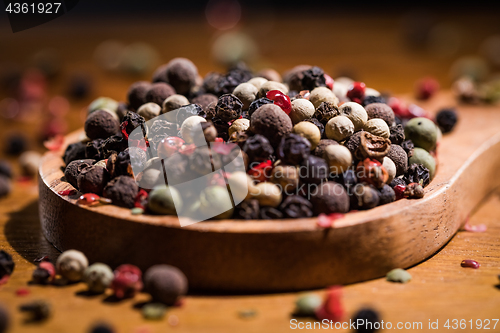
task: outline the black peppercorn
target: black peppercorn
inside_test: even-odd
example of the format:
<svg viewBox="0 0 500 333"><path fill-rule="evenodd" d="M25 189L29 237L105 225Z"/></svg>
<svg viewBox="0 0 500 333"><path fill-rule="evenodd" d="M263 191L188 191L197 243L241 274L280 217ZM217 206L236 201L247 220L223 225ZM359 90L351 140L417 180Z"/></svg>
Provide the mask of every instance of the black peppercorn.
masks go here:
<svg viewBox="0 0 500 333"><path fill-rule="evenodd" d="M364 106L375 103L386 103L386 99L384 97L380 96L373 96L369 95L364 98L362 104Z"/></svg>
<svg viewBox="0 0 500 333"><path fill-rule="evenodd" d="M74 187L78 189L77 179L82 170L92 165L97 161L93 159L83 159L81 160L76 160L69 163L66 167L64 173L65 178L68 183L69 183Z"/></svg>
<svg viewBox="0 0 500 333"><path fill-rule="evenodd" d="M15 133L17 134L12 134L8 136L5 140L5 153L12 156L15 156L20 154L26 150L28 146L28 143L26 138L23 134L19 134Z"/></svg>
<svg viewBox="0 0 500 333"><path fill-rule="evenodd" d="M131 135L132 132L138 127L146 126L145 125L145 119L137 113L129 111L124 117L122 121L121 126L122 130L124 129L127 134L127 135ZM143 134L141 130L138 137L137 137L132 138L138 140L143 138Z"/></svg>
<svg viewBox="0 0 500 333"><path fill-rule="evenodd" d="M190 90L196 85L196 81L198 77L198 71L196 66L193 62L188 59L184 58L174 58L168 63L164 69L165 81L163 82L168 82L175 90L179 94L185 95L189 94Z"/></svg>
<svg viewBox="0 0 500 333"><path fill-rule="evenodd" d="M104 323L97 323L90 328L89 333L115 333L115 331L113 327L108 324Z"/></svg>
<svg viewBox="0 0 500 333"><path fill-rule="evenodd" d="M87 136L89 138L92 140L100 138L104 139L109 137L117 133L119 129L119 123L115 117L109 112L104 110L98 110L91 113L86 120L84 128Z"/></svg>
<svg viewBox="0 0 500 333"><path fill-rule="evenodd" d="M199 105L204 111L211 103L215 103L215 105L218 101L218 98L214 94L208 93L204 94L202 94L193 99L192 102L193 103Z"/></svg>
<svg viewBox="0 0 500 333"><path fill-rule="evenodd" d="M407 154L404 149L401 146L392 144L389 151L386 156L387 157L391 159L394 163L396 167L396 176L398 176L403 175L406 171L408 167L408 158Z"/></svg>
<svg viewBox="0 0 500 333"><path fill-rule="evenodd" d="M356 184L352 190L351 201L351 208L362 210L369 209L376 207L379 203L380 199L380 195L377 189L373 185L361 184Z"/></svg>
<svg viewBox="0 0 500 333"><path fill-rule="evenodd" d="M12 188L11 186L11 182L9 178L3 175L0 175L0 198L5 196L9 194L10 193Z"/></svg>
<svg viewBox="0 0 500 333"><path fill-rule="evenodd" d="M337 213L347 213L349 210L349 198L346 192L343 187L339 184L334 182L328 181L323 183L317 188L313 191L307 194L306 198L310 198L310 200L313 205L313 211L316 216L322 213L326 214Z"/></svg>
<svg viewBox="0 0 500 333"><path fill-rule="evenodd" d="M245 66L240 66L229 70L229 72L219 78L217 84L216 92L213 92L217 95L229 94L233 92L236 87L240 84L249 81L252 77L251 72L246 69Z"/></svg>
<svg viewBox="0 0 500 333"><path fill-rule="evenodd" d="M319 67L315 66L311 68L302 72L303 76L301 81L302 89L299 90L308 90L312 91L314 88L319 87L324 87L326 86L326 82L323 69Z"/></svg>
<svg viewBox="0 0 500 333"><path fill-rule="evenodd" d="M99 148L100 156L101 154L101 159L105 159L109 157L113 152L118 152L122 151L127 148L128 144L128 140L127 140L121 135L115 135L110 137L103 141L102 142Z"/></svg>
<svg viewBox="0 0 500 333"><path fill-rule="evenodd" d="M324 125L332 118L337 116L341 114L338 108L335 104L328 102L322 102L318 107L315 112L313 116L315 118L321 122Z"/></svg>
<svg viewBox="0 0 500 333"><path fill-rule="evenodd" d="M10 319L9 314L6 309L2 306L0 306L0 333L6 333L9 328L10 324Z"/></svg>
<svg viewBox="0 0 500 333"><path fill-rule="evenodd" d="M208 146L200 146L195 149L193 153L189 155L189 167L195 172L200 175L207 175L212 172L221 168L221 164L220 155L212 152Z"/></svg>
<svg viewBox="0 0 500 333"><path fill-rule="evenodd" d="M11 255L3 250L0 250L0 279L7 275L11 275L15 267L15 264L13 260Z"/></svg>
<svg viewBox="0 0 500 333"><path fill-rule="evenodd" d="M408 158L410 158L413 154L414 145L412 141L410 140L405 140L407 141L403 141L400 146L401 146L406 153Z"/></svg>
<svg viewBox="0 0 500 333"><path fill-rule="evenodd" d="M198 116L201 112L202 114L202 110L200 106L196 104L191 104L183 106L177 110L176 118L176 122L180 127L184 121L188 118L192 116Z"/></svg>
<svg viewBox="0 0 500 333"><path fill-rule="evenodd" d="M241 114L242 110L243 103L235 96L231 94L225 94L220 97L215 108L217 117L226 122L230 122L231 121L239 118Z"/></svg>
<svg viewBox="0 0 500 333"><path fill-rule="evenodd" d="M300 179L303 183L308 184L320 184L324 180L328 178L329 171L329 167L326 161L322 158L310 155L304 159L299 169L299 173Z"/></svg>
<svg viewBox="0 0 500 333"><path fill-rule="evenodd" d="M394 178L389 185L392 189L393 188L397 186L402 186L406 187L406 183L404 179L400 177L396 177L398 178Z"/></svg>
<svg viewBox="0 0 500 333"><path fill-rule="evenodd" d="M229 123L228 123L224 121L219 118L216 117L211 120L218 133L218 137L222 138L223 141L227 141L229 139L229 135L228 131L230 126Z"/></svg>
<svg viewBox="0 0 500 333"><path fill-rule="evenodd" d="M80 192L85 193L93 193L99 195L101 195L104 188L108 182L110 178L108 171L102 167L93 165L83 169L80 173L77 179L78 188Z"/></svg>
<svg viewBox="0 0 500 333"><path fill-rule="evenodd" d="M279 210L273 207L269 207L267 206L265 207L261 207L259 217L260 215L260 219L279 219L283 218L283 213Z"/></svg>
<svg viewBox="0 0 500 333"><path fill-rule="evenodd" d="M214 95L219 96L218 84L222 77L222 74L215 72L209 72L204 78L203 80L202 89L207 93L213 94Z"/></svg>
<svg viewBox="0 0 500 333"><path fill-rule="evenodd" d="M168 305L174 305L178 299L186 294L188 289L188 281L185 275L178 268L168 265L156 265L149 268L144 275L144 289L152 296L153 300Z"/></svg>
<svg viewBox="0 0 500 333"><path fill-rule="evenodd" d="M328 139L321 139L313 152L314 155L318 157L322 157L323 159L323 155L327 146L332 145L338 145L338 142L334 140Z"/></svg>
<svg viewBox="0 0 500 333"><path fill-rule="evenodd" d="M310 154L310 149L311 145L309 141L303 137L296 134L290 133L283 137L277 151L277 157L281 160L283 164L298 165L302 163Z"/></svg>
<svg viewBox="0 0 500 333"><path fill-rule="evenodd" d="M121 122L126 113L131 110L131 107L127 104L123 102L119 102L115 112L116 112L120 122Z"/></svg>
<svg viewBox="0 0 500 333"><path fill-rule="evenodd" d="M257 109L266 104L271 104L275 103L271 100L265 97L257 99L251 103L249 107L248 112L249 117L251 117L251 116Z"/></svg>
<svg viewBox="0 0 500 333"><path fill-rule="evenodd" d="M85 156L84 159L93 159L97 161L104 159L101 153L101 150L102 144L104 140L100 139L96 139L87 143L85 152Z"/></svg>
<svg viewBox="0 0 500 333"><path fill-rule="evenodd" d="M51 308L50 304L41 300L37 300L39 301L35 301L28 303L23 304L18 308L22 312L26 312L30 314L29 321L36 322L46 320L50 316L51 312Z"/></svg>
<svg viewBox="0 0 500 333"><path fill-rule="evenodd" d="M361 142L361 136L364 131L361 130L361 131L356 132L348 138L344 144L345 147L348 148L354 158L355 156L355 154Z"/></svg>
<svg viewBox="0 0 500 333"><path fill-rule="evenodd" d="M451 132L455 126L458 120L457 112L453 109L443 109L438 112L438 113L436 117L436 122L443 134Z"/></svg>
<svg viewBox="0 0 500 333"><path fill-rule="evenodd" d="M140 106L147 103L147 99L146 97L148 92L151 87L151 83L144 81L139 81L132 84L129 89L127 95L127 99L130 105L133 110L138 110Z"/></svg>
<svg viewBox="0 0 500 333"><path fill-rule="evenodd" d="M430 183L430 173L428 169L421 164L417 164L413 163L408 168L403 178L405 180L406 184L414 183L418 183L425 187Z"/></svg>
<svg viewBox="0 0 500 333"><path fill-rule="evenodd" d="M320 137L324 139L326 138L325 129L324 125L317 119L315 118L311 118L304 121L309 122L317 126L320 131Z"/></svg>
<svg viewBox="0 0 500 333"><path fill-rule="evenodd" d="M176 185L198 177L191 171L189 161L189 157L183 154L176 153L164 160L164 163L163 163L166 175L168 175L168 185Z"/></svg>
<svg viewBox="0 0 500 333"><path fill-rule="evenodd" d="M342 185L350 196L353 192L353 189L357 182L356 172L352 169L348 169L337 177L336 181Z"/></svg>
<svg viewBox="0 0 500 333"><path fill-rule="evenodd" d="M396 198L395 193L392 187L386 184L381 188L379 190L380 194L379 196L380 200L379 201L379 205L384 205L392 202L395 201Z"/></svg>
<svg viewBox="0 0 500 333"><path fill-rule="evenodd" d="M283 76L283 82L288 84L290 90L292 90L299 91L304 90L302 86L303 72L312 68L312 66L308 65L299 65L285 72Z"/></svg>
<svg viewBox="0 0 500 333"><path fill-rule="evenodd" d="M390 136L389 138L392 144L396 144L399 145L405 140L405 136L404 129L403 125L399 124L391 127L390 128Z"/></svg>
<svg viewBox="0 0 500 333"><path fill-rule="evenodd" d="M12 170L11 166L9 162L5 160L0 160L0 175L6 176L8 178L12 178Z"/></svg>
<svg viewBox="0 0 500 333"><path fill-rule="evenodd" d="M106 186L103 191L103 196L106 198L111 199L113 204L119 206L127 208L133 208L139 189L137 183L133 178L126 176L118 176L109 182Z"/></svg>
<svg viewBox="0 0 500 333"><path fill-rule="evenodd" d="M76 142L78 143L69 144L65 151L64 156L63 154L63 159L66 165L75 160L81 159L85 159L86 157L86 149L87 145L86 144L81 142Z"/></svg>
<svg viewBox="0 0 500 333"><path fill-rule="evenodd" d="M111 178L119 176L127 176L132 177L134 176L133 171L131 164L129 149L128 148L118 153L114 152L109 156L106 164L106 168L110 174Z"/></svg>
<svg viewBox="0 0 500 333"><path fill-rule="evenodd" d="M249 137L247 133L242 131L237 131L232 133L228 140L228 142L235 143L241 148L243 148L245 144Z"/></svg>
<svg viewBox="0 0 500 333"><path fill-rule="evenodd" d="M284 217L291 218L305 218L313 216L313 208L311 202L303 197L296 195L291 195L286 197L283 201L279 207L280 211L283 213Z"/></svg>
<svg viewBox="0 0 500 333"><path fill-rule="evenodd" d="M164 101L170 96L175 94L176 92L172 86L166 83L162 82L157 82L159 83L152 83L146 94L146 102L150 102L155 103L161 106L162 106Z"/></svg>
<svg viewBox="0 0 500 333"><path fill-rule="evenodd" d="M158 143L165 138L169 136L176 136L178 132L178 127L177 123L170 122L165 120L158 119L154 120L153 124L150 128L149 135L148 133L148 138L150 142L150 146L157 147Z"/></svg>
<svg viewBox="0 0 500 333"><path fill-rule="evenodd" d="M351 322L357 322L359 321L363 323L362 325L356 325L355 333L374 333L379 330L374 327L380 327L380 319L378 313L374 310L367 308L363 308L357 312Z"/></svg>
<svg viewBox="0 0 500 333"><path fill-rule="evenodd" d="M243 147L243 151L247 154L250 162L262 162L268 160L270 156L274 153L274 150L269 142L266 137L261 135L257 134L256 135L249 137L246 141Z"/></svg>
<svg viewBox="0 0 500 333"><path fill-rule="evenodd" d="M236 219L243 219L245 220L258 219L260 215L260 209L258 200L254 199L253 199L246 201L242 201L241 203L236 206L233 214L233 218Z"/></svg>

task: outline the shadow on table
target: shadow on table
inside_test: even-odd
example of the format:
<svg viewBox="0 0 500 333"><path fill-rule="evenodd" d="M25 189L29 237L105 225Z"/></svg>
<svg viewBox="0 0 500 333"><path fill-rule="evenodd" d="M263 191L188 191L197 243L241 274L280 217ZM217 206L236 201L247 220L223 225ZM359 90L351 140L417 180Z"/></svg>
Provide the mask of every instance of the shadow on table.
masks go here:
<svg viewBox="0 0 500 333"><path fill-rule="evenodd" d="M53 263L61 253L51 245L42 234L39 217L38 202L37 200L30 203L18 211L9 213L9 218L5 226L4 232L7 240L17 253L27 260L32 262L36 259L47 255Z"/></svg>

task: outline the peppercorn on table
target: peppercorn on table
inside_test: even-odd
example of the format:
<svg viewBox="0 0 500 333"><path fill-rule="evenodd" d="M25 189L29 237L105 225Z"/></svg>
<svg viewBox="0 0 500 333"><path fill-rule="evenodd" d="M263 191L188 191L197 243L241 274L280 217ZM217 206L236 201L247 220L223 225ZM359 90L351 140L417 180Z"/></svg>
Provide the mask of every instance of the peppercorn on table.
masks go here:
<svg viewBox="0 0 500 333"><path fill-rule="evenodd" d="M150 297L143 293L132 299L117 302L109 295L94 296L86 293L87 287L81 283L65 286L41 286L29 284L35 265L34 260L47 255L54 261L60 254L44 238L40 230L37 186L32 182L17 182L10 197L0 199L0 248L13 255L16 267L8 282L0 287L0 303L5 305L11 316L11 332L87 332L92 324L103 321L111 324L120 332L162 332L174 329L181 332L282 332L304 327L312 320L292 316L295 301L299 293L252 295L218 294L190 294L180 306L169 309L165 319L160 321L145 321L139 309ZM500 246L500 191L491 194L469 218L470 225L486 224L486 232L474 233L461 231L442 249L431 258L408 270L413 279L407 284L388 283L385 278L344 286L342 299L345 309L344 321L348 321L362 306L375 308L384 322L391 322L393 326L410 323L410 331L428 331L430 323L442 331L465 325L464 332L478 332L479 323L495 331L494 327L500 309L499 286L500 260L498 253ZM430 59L418 59L401 51L396 45L395 20L370 17L338 18L334 24L340 26L348 24L364 27L363 33L352 30L336 33L339 40L364 40L359 50L353 49L354 53L368 49L381 50L369 63L357 60L352 55L334 60L358 66L366 81L376 82L381 89L387 87L401 93L410 90L416 78L427 72L436 73L443 81L446 75L447 59L430 63ZM63 36L57 37L56 29L47 28L41 30L56 42L63 43L76 59L83 48L91 49L93 42L99 39L102 31L91 27L82 34L81 43L77 46ZM46 300L52 304L52 317L41 323L30 323L17 307L32 300ZM97 73L103 83L98 88L100 94L119 97L129 84L122 77ZM120 27L132 37L149 39L156 45L158 36L144 31L165 29L165 22L157 23L153 21L145 24L139 29L128 22ZM308 60L309 54L296 54L285 47L275 51L275 58L280 60L279 70ZM194 24L175 22L176 26L192 37L195 45L204 45L210 37ZM199 69L205 72L212 68L198 49L193 49L188 56L201 65ZM295 30L296 20L283 18L282 24L287 32L284 36L294 40L300 32ZM16 58L27 46L12 39L6 41L12 44L5 57ZM482 266L477 270L459 267L463 259L476 259ZM29 46L43 45L35 31L27 31L24 36L30 42ZM72 130L79 128L82 121L77 111L69 115ZM483 20L465 15L471 29L480 29ZM314 26L326 33L331 27L329 21L314 20ZM313 63L327 67L332 61L332 57L316 58ZM373 63L392 63L383 73ZM86 54L80 65L93 71L88 62L90 54ZM73 104L74 111L87 106L88 100ZM182 44L184 37L173 35L171 44ZM22 125L8 123L13 127L31 129L34 122ZM176 56L172 51L165 51L165 58ZM283 60L278 56L284 52L292 55ZM326 291L314 290L316 294L323 296ZM333 45L330 50L333 58L336 52ZM61 91L63 83L59 82L57 91ZM336 331L349 332L349 327ZM329 47L317 40L320 47ZM500 110L491 108L492 113Z"/></svg>

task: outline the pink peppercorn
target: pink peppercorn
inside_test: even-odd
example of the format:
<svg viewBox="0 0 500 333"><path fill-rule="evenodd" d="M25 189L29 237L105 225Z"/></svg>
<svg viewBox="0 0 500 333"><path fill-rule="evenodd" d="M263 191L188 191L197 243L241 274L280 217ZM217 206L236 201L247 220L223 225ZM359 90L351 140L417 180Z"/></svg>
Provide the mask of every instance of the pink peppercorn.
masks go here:
<svg viewBox="0 0 500 333"><path fill-rule="evenodd" d="M435 79L431 78L428 78L430 77L419 80L416 85L416 95L417 99L424 100L426 100L432 97L439 89L439 84Z"/></svg>
<svg viewBox="0 0 500 333"><path fill-rule="evenodd" d="M347 93L347 97L352 101L361 104L365 94L366 87L365 83L361 82L354 82L349 88Z"/></svg>
<svg viewBox="0 0 500 333"><path fill-rule="evenodd" d="M327 74L324 74L326 87L327 87L332 90L333 90L334 82L333 78Z"/></svg>
<svg viewBox="0 0 500 333"><path fill-rule="evenodd" d="M474 260L466 259L461 262L461 266L465 268L471 268L478 269L480 267L480 263Z"/></svg>
<svg viewBox="0 0 500 333"><path fill-rule="evenodd" d="M342 290L340 286L334 286L329 288L328 289L326 298L323 304L316 310L315 314L318 320L322 320L326 319L335 322L341 321L344 314L343 306L341 300L342 294Z"/></svg>
<svg viewBox="0 0 500 333"><path fill-rule="evenodd" d="M92 193L86 193L79 197L78 201L77 199L77 204L81 205L92 206L99 204L100 196L97 195Z"/></svg>
<svg viewBox="0 0 500 333"><path fill-rule="evenodd" d="M111 285L111 289L113 290L116 297L120 299L128 297L133 297L137 292L141 291L143 287L142 278L142 274L141 270L137 267L133 265L128 264L124 264L116 268L114 272L114 278Z"/></svg>
<svg viewBox="0 0 500 333"><path fill-rule="evenodd" d="M405 193L406 187L405 185L397 185L392 189L394 189L396 197L396 200L399 200L404 198L405 197Z"/></svg>
<svg viewBox="0 0 500 333"><path fill-rule="evenodd" d="M278 105L287 115L290 114L291 110L291 102L290 97L278 90L272 90L268 92L267 91L266 97L274 102L274 104Z"/></svg>

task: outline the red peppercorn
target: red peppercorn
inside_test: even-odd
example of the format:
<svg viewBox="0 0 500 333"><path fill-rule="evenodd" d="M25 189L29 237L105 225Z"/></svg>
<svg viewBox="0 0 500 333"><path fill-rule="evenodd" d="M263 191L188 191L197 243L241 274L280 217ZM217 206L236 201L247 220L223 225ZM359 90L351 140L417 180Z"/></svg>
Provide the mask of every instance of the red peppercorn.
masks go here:
<svg viewBox="0 0 500 333"><path fill-rule="evenodd" d="M406 186L404 185L397 185L393 188L396 195L396 200L399 200L405 198L405 194Z"/></svg>
<svg viewBox="0 0 500 333"><path fill-rule="evenodd" d="M328 289L325 301L315 312L316 318L321 321L325 319L330 320L334 322L340 322L344 314L343 306L341 300L342 295L342 291L341 286L333 286Z"/></svg>
<svg viewBox="0 0 500 333"><path fill-rule="evenodd" d="M224 142L224 139L220 137L216 137L215 140L215 142Z"/></svg>
<svg viewBox="0 0 500 333"><path fill-rule="evenodd" d="M184 144L184 140L178 137L175 137L171 136L161 140L157 147L158 157L161 159L165 159L171 156L175 153L179 151Z"/></svg>
<svg viewBox="0 0 500 333"><path fill-rule="evenodd" d="M51 262L47 261L41 261L38 267L45 270L49 273L50 279L48 280L52 281L55 278L56 272L54 265Z"/></svg>
<svg viewBox="0 0 500 333"><path fill-rule="evenodd" d="M147 201L149 194L144 189L140 189L135 199L134 206L135 207L145 209L146 205L147 205Z"/></svg>
<svg viewBox="0 0 500 333"><path fill-rule="evenodd" d="M90 206L97 205L99 202L100 198L98 195L91 193L86 193L79 197L78 201L77 199L77 204L81 205L85 205Z"/></svg>
<svg viewBox="0 0 500 333"><path fill-rule="evenodd" d="M461 266L465 268L471 268L478 269L480 266L479 262L478 262L474 260L466 259L461 262Z"/></svg>
<svg viewBox="0 0 500 333"><path fill-rule="evenodd" d="M387 171L380 162L367 158L363 161L360 161L357 166L356 171L356 175L359 182L365 182L373 185L379 188L383 186L387 181L389 176Z"/></svg>
<svg viewBox="0 0 500 333"><path fill-rule="evenodd" d="M327 74L324 74L326 87L327 87L332 90L333 90L334 82L333 78Z"/></svg>
<svg viewBox="0 0 500 333"><path fill-rule="evenodd" d="M266 161L261 163L256 166L251 168L248 172L248 173L257 183L264 182L270 178L272 169L272 162L269 160Z"/></svg>
<svg viewBox="0 0 500 333"><path fill-rule="evenodd" d="M410 118L412 117L410 111L409 111L407 106L399 99L395 97L391 97L389 100L389 105L392 109L395 115L401 118Z"/></svg>
<svg viewBox="0 0 500 333"><path fill-rule="evenodd" d="M274 104L278 105L287 115L290 114L291 110L291 102L290 97L278 90L272 90L268 92L267 91L266 97L274 102Z"/></svg>
<svg viewBox="0 0 500 333"><path fill-rule="evenodd" d="M361 104L365 94L366 86L363 82L354 82L349 88L346 96L352 101Z"/></svg>
<svg viewBox="0 0 500 333"><path fill-rule="evenodd" d="M344 214L338 213L327 214L329 215L323 214L319 214L317 221L317 226L321 228L330 228L336 220L344 217Z"/></svg>
<svg viewBox="0 0 500 333"><path fill-rule="evenodd" d="M417 99L426 100L432 97L439 89L439 83L433 78L428 77L423 79L419 80L416 85L416 97Z"/></svg>
<svg viewBox="0 0 500 333"><path fill-rule="evenodd" d="M75 194L76 194L76 190L72 189L66 189L68 190L63 190L58 192L59 195L64 196L69 196Z"/></svg>
<svg viewBox="0 0 500 333"><path fill-rule="evenodd" d="M114 292L116 297L120 299L127 297L133 297L137 292L141 291L143 286L142 279L142 274L141 270L137 267L133 265L128 264L124 264L116 268L114 272L114 278L112 282L111 287Z"/></svg>

